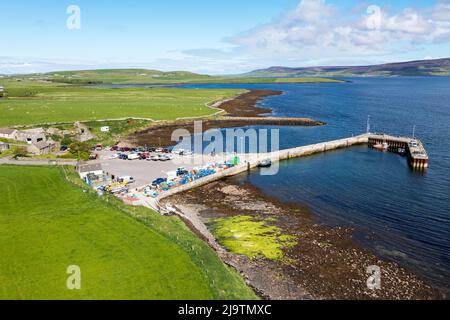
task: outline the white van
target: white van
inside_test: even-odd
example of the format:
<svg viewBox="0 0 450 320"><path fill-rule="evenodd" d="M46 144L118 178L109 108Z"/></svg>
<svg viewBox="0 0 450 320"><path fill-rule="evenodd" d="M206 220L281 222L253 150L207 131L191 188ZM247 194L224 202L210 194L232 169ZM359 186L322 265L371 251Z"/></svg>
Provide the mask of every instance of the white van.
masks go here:
<svg viewBox="0 0 450 320"><path fill-rule="evenodd" d="M136 160L140 159L140 156L138 154L134 154L133 152L133 154L129 154L128 156L128 160Z"/></svg>
<svg viewBox="0 0 450 320"><path fill-rule="evenodd" d="M119 177L118 180L119 182L123 182L127 184L131 184L135 182L135 181L134 177L128 176L122 176L124 177Z"/></svg>

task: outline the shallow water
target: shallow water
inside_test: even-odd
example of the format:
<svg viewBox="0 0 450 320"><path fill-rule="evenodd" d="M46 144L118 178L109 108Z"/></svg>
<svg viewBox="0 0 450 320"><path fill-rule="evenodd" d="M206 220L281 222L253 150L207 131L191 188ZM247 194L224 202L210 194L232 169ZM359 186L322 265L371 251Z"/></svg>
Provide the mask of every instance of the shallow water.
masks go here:
<svg viewBox="0 0 450 320"><path fill-rule="evenodd" d="M240 176L235 179L247 180L262 190L284 201L304 204L310 208L320 222L332 226L350 226L355 228L358 241L381 256L396 261L422 276L444 291L450 292L450 78L417 77L413 78L351 78L352 83L338 84L311 84L231 85L215 84L182 86L200 88L239 88L284 90L284 95L267 98L260 104L271 109L275 116L308 117L329 123L323 127L285 127L280 130L280 145L282 149L361 134L366 131L367 117L371 116L372 131L411 136L415 124L417 135L424 143L430 156L430 169L425 173L418 173L410 170L404 158L394 154L376 152L363 146L321 154L310 157L283 162L276 176L263 176L256 174Z"/></svg>

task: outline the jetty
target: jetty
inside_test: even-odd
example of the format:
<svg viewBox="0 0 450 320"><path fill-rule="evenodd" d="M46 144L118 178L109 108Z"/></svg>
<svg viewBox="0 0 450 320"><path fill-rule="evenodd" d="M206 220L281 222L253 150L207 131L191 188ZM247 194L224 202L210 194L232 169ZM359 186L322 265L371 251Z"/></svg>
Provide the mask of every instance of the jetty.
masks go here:
<svg viewBox="0 0 450 320"><path fill-rule="evenodd" d="M389 151L392 152L401 153L405 152L408 158L408 162L413 169L423 170L429 168L429 157L422 142L415 138L404 137L400 137L382 134L370 134L368 137L368 145L372 147L377 144L386 143L389 145Z"/></svg>
<svg viewBox="0 0 450 320"><path fill-rule="evenodd" d="M160 205L160 201L179 193L183 192L229 177L245 172L258 167L264 162L269 160L273 163L290 159L308 156L329 151L346 148L357 145L367 145L371 147L377 144L386 143L390 145L388 151L407 155L409 165L415 170L424 170L428 168L429 158L424 146L421 141L415 138L403 137L381 134L366 133L358 136L304 146L268 153L237 155L243 158L243 162L232 168L222 171L174 188L161 193L154 199L148 199L144 200L144 205L163 213L166 210Z"/></svg>

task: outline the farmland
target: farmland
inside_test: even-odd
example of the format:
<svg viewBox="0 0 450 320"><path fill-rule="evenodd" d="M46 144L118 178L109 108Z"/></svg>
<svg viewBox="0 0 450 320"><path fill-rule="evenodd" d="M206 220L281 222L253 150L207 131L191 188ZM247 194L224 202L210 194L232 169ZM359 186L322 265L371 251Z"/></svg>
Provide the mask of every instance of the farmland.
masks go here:
<svg viewBox="0 0 450 320"><path fill-rule="evenodd" d="M214 114L218 111L210 108L206 105L215 101L234 96L243 90L202 90L175 88L122 88L116 89L53 85L31 82L27 87L21 83L12 85L4 84L8 91L8 98L0 99L0 127L7 126L26 125L48 123L63 123L79 121L87 121L108 119L139 118L158 120L173 120L184 117L200 117Z"/></svg>
<svg viewBox="0 0 450 320"><path fill-rule="evenodd" d="M112 198L107 201L81 189L66 179L62 169L45 167L19 167L2 165L0 169L0 182L3 187L0 196L0 223L2 231L0 235L0 299L236 299L255 298L254 294L244 283L238 274L226 267L212 250L193 234L176 218L165 218L142 208L127 207ZM81 290L68 290L66 286L67 268L70 264L81 267ZM72 169L67 169L70 180L75 181Z"/></svg>

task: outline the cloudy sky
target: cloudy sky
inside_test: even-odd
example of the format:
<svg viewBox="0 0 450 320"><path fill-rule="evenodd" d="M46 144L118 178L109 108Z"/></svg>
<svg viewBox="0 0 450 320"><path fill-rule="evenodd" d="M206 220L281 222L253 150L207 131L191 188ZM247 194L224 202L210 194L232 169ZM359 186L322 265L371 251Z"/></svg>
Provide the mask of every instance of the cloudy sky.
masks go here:
<svg viewBox="0 0 450 320"><path fill-rule="evenodd" d="M450 57L450 0L385 0L235 0L220 1L212 0L144 0L112 1L108 0L38 1L20 0L10 1L0 0L1 9L0 24L2 39L0 43L0 73L25 73L80 69L138 67L166 70L187 70L195 72L214 74L233 74L273 66L356 65L446 57Z"/></svg>

